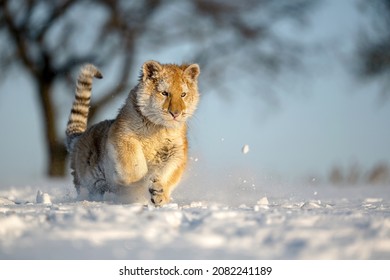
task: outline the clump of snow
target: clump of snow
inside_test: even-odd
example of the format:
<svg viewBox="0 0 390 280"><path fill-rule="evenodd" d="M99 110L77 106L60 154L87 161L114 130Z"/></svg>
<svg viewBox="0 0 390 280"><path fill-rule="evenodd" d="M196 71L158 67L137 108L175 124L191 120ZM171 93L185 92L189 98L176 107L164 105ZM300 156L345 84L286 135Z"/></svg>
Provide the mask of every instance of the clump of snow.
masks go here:
<svg viewBox="0 0 390 280"><path fill-rule="evenodd" d="M320 201L307 201L309 202L304 202L301 207L303 209L312 209L320 208L324 207L322 206Z"/></svg>
<svg viewBox="0 0 390 280"><path fill-rule="evenodd" d="M367 203L377 203L382 201L384 199L380 198L369 198L371 197L364 199L364 202Z"/></svg>
<svg viewBox="0 0 390 280"><path fill-rule="evenodd" d="M256 205L254 207L254 211L260 211L260 209L269 209L269 202L267 197L262 197L262 198L258 200Z"/></svg>
<svg viewBox="0 0 390 280"><path fill-rule="evenodd" d="M242 148L241 150L243 154L247 154L249 151L249 145L245 144Z"/></svg>
<svg viewBox="0 0 390 280"><path fill-rule="evenodd" d="M43 193L42 191L38 190L36 197L36 203L46 204L50 204L52 203L51 200L50 195L47 193Z"/></svg>
<svg viewBox="0 0 390 280"><path fill-rule="evenodd" d="M259 205L269 205L269 202L267 197L263 197L256 203Z"/></svg>
<svg viewBox="0 0 390 280"><path fill-rule="evenodd" d="M0 197L0 205L11 205L15 204L15 202L9 199L4 197Z"/></svg>

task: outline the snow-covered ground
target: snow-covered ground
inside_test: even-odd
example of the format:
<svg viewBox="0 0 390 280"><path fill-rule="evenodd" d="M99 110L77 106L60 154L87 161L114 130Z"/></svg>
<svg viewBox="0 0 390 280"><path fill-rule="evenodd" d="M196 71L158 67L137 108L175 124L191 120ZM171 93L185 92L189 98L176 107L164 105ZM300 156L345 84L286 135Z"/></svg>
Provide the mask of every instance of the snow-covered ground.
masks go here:
<svg viewBox="0 0 390 280"><path fill-rule="evenodd" d="M70 181L54 182L49 181L31 186L5 187L0 188L0 259L390 259L390 186L333 187L326 185L311 186L303 184L270 183L259 186L241 178L239 184L235 182L212 189L213 182L208 186L198 182L191 184L184 182L174 194L175 201L159 209L140 205L119 205L109 201L101 202L75 201L75 194Z"/></svg>

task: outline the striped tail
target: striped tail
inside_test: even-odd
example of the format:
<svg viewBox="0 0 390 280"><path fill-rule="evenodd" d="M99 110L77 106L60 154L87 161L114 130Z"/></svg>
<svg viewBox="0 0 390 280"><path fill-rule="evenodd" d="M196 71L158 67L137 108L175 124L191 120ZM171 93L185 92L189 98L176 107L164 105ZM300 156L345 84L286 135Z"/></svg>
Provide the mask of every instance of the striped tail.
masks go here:
<svg viewBox="0 0 390 280"><path fill-rule="evenodd" d="M76 139L86 130L87 126L88 117L90 101L92 86L92 81L94 77L100 79L103 77L101 73L95 66L91 64L87 64L82 67L79 74L77 81L76 88L75 97L69 118L66 131L66 142L68 151L71 152L73 149L74 144Z"/></svg>

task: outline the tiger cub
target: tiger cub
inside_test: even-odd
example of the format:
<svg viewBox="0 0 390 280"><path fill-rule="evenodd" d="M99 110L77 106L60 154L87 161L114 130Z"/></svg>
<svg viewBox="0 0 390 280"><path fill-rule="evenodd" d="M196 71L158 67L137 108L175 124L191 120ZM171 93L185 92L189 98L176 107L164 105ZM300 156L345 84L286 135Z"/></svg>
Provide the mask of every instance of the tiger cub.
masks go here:
<svg viewBox="0 0 390 280"><path fill-rule="evenodd" d="M171 193L179 182L184 172L187 161L188 145L186 120L195 113L199 98L197 80L201 70L197 64L186 65L162 64L155 61L148 61L143 64L138 84L130 92L123 106L115 119L103 121L94 125L87 129L87 125L93 78L102 78L100 71L94 66L90 64L83 66L77 80L75 97L66 130L67 142L67 147L71 157L70 161L75 187L80 197L83 189L87 191L89 200L102 200L105 192L112 192L116 194L120 202L127 203L136 202L145 203L149 200L156 206L160 206L170 201Z"/></svg>

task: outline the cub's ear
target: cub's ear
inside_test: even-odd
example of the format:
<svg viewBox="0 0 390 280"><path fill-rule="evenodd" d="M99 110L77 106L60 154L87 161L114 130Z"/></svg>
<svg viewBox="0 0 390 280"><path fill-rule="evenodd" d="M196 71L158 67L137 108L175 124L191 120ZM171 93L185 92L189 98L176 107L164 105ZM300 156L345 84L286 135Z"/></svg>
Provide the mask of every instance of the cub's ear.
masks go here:
<svg viewBox="0 0 390 280"><path fill-rule="evenodd" d="M142 67L142 80L145 81L147 80L145 79L155 79L159 76L159 72L160 72L162 68L161 64L156 61L151 60L145 62Z"/></svg>
<svg viewBox="0 0 390 280"><path fill-rule="evenodd" d="M191 64L184 70L184 74L188 76L190 78L195 81L199 75L200 73L200 69L198 64Z"/></svg>

